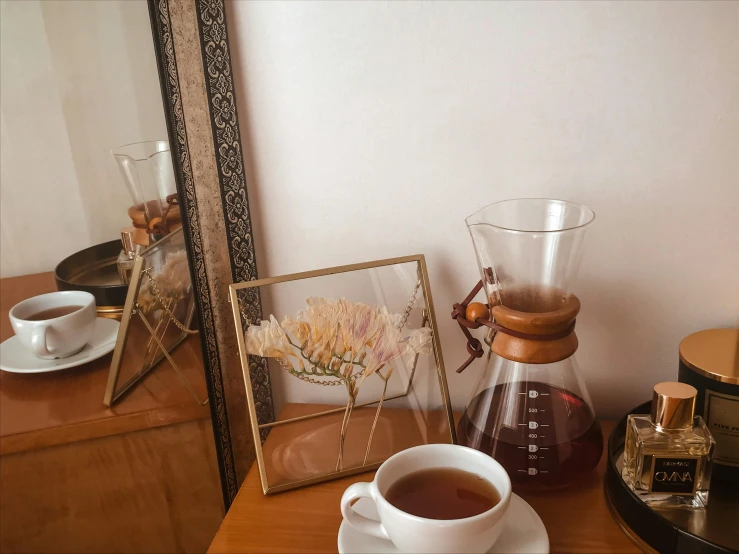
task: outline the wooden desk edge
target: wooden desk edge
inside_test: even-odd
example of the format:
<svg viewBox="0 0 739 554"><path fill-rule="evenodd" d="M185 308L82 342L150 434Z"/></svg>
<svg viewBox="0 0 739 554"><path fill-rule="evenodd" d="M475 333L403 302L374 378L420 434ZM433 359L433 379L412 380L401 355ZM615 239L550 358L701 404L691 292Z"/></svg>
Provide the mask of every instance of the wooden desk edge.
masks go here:
<svg viewBox="0 0 739 554"><path fill-rule="evenodd" d="M97 438L126 433L190 421L210 418L209 405L201 406L194 403L181 406L171 406L152 411L147 411L99 420L51 428L5 436L0 439L0 455L14 454L62 444L67 444Z"/></svg>

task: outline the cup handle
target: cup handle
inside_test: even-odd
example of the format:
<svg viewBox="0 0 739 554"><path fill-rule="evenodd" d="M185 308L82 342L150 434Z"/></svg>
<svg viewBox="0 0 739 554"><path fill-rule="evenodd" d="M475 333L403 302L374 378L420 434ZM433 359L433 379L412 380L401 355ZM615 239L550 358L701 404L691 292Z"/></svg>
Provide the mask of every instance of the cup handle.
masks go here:
<svg viewBox="0 0 739 554"><path fill-rule="evenodd" d="M344 493L341 500L341 512L346 522L360 532L384 539L389 540L387 533L381 523L362 516L355 512L351 505L354 500L364 497L374 500L371 491L371 483L365 482L351 484Z"/></svg>
<svg viewBox="0 0 739 554"><path fill-rule="evenodd" d="M55 355L49 351L46 343L47 325L35 325L31 330L31 344L33 352L37 357L45 357Z"/></svg>

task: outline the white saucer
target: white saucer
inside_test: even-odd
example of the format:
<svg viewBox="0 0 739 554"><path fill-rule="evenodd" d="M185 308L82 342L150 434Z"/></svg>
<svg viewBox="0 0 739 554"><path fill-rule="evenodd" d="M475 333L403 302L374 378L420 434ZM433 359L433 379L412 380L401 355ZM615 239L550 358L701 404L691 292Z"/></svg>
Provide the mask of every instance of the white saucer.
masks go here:
<svg viewBox="0 0 739 554"><path fill-rule="evenodd" d="M0 370L16 373L43 373L65 369L88 363L109 353L114 349L120 324L117 320L105 318L97 318L92 338L79 353L69 357L53 360L40 359L22 345L16 336L10 337L0 345Z"/></svg>
<svg viewBox="0 0 739 554"><path fill-rule="evenodd" d="M522 499L513 493L506 518L503 531L493 547L489 550L489 554L498 553L549 554L549 542L546 530L541 520L534 510ZM338 548L339 554L395 554L400 553L390 541L359 532L353 528L344 520L341 524L338 536ZM361 498L352 506L359 514L374 520L378 519L374 504L370 499Z"/></svg>

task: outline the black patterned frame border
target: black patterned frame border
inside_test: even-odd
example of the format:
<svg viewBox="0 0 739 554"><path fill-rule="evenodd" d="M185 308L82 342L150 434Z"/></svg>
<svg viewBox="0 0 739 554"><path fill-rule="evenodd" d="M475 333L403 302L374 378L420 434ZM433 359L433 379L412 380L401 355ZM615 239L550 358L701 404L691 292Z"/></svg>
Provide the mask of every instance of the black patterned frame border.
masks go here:
<svg viewBox="0 0 739 554"><path fill-rule="evenodd" d="M197 9L201 51L208 82L207 93L209 103L213 141L217 148L219 178L221 185L223 209L231 259L234 282L244 282L258 279L242 152L228 38L224 0L197 0ZM258 424L274 421L274 412L267 360L259 357L253 357L250 367L253 376L252 383L257 404ZM257 289L249 291L244 299L245 315L252 321L260 321L262 313L260 293Z"/></svg>
<svg viewBox="0 0 739 554"><path fill-rule="evenodd" d="M255 252L249 211L228 41L224 0L148 0L155 49L184 229L201 330L203 357L225 507L229 507L238 492L239 483L234 458L234 451L227 409L223 354L219 349L218 327L215 314L221 307L215 306L212 284L229 277L234 283L257 279ZM211 148L215 157L230 267L231 276L208 275L203 235L203 224L196 191L201 185L196 183L191 157L174 33L200 45L208 110L213 140ZM265 360L255 359L253 370L253 386L260 403L258 424L273 421L274 416L268 370ZM181 23L179 28L173 28L172 8L186 14L195 13L197 18L197 36L191 36L195 27ZM247 304L250 316L256 320L261 318L261 301L258 292L249 297ZM192 64L192 59L182 59L181 64ZM248 434L248 420L237 424L245 426ZM184 86L193 86L187 80Z"/></svg>

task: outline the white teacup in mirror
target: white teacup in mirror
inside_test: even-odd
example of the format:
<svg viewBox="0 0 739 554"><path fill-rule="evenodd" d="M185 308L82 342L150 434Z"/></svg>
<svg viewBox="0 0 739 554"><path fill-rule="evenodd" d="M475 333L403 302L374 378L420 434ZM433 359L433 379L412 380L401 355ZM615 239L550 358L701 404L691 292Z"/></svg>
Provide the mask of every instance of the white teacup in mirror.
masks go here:
<svg viewBox="0 0 739 554"><path fill-rule="evenodd" d="M59 291L32 297L17 304L10 310L9 317L13 329L21 344L40 359L56 359L69 357L83 349L93 335L97 318L95 297L91 294L81 291Z"/></svg>
<svg viewBox="0 0 739 554"><path fill-rule="evenodd" d="M363 533L391 541L399 551L411 553L484 553L490 549L503 531L505 518L512 496L510 479L501 465L492 458L478 451L461 446L444 444L429 444L408 449L394 455L382 464L371 483L355 483L346 490L341 500L341 510L346 524ZM353 503L360 498L371 499L375 505L378 521L359 514ZM432 478L436 481L434 494L438 497L436 502L430 502L423 489L429 487ZM446 485L447 489L456 491L453 496L444 491L444 480L450 481Z"/></svg>

